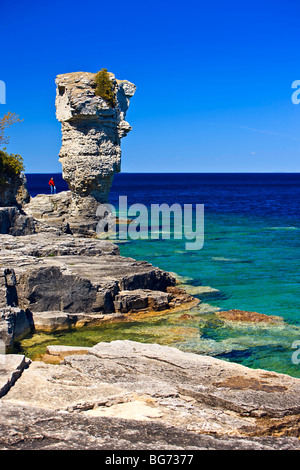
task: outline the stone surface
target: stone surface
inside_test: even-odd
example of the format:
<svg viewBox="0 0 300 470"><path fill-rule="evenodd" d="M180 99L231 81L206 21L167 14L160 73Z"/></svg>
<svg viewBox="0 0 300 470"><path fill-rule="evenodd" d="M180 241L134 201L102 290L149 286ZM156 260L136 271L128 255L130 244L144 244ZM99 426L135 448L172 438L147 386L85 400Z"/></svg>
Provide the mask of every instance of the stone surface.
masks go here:
<svg viewBox="0 0 300 470"><path fill-rule="evenodd" d="M68 221L71 229L76 231L79 219L91 220L92 225L96 220L96 211L99 204L108 202L109 190L115 173L120 171L121 157L120 141L131 129L130 125L125 121L130 99L136 91L136 86L130 82L115 79L114 75L110 74L116 98L116 106L112 108L99 96L95 96L95 74L86 72L78 72L58 75L56 79L57 90L56 97L56 115L62 126L62 144L60 152L60 162L62 163L63 177L67 182L72 194Z"/></svg>
<svg viewBox="0 0 300 470"><path fill-rule="evenodd" d="M29 202L25 204L23 208L26 214L34 219L39 224L36 224L36 231L45 231L45 227L53 227L66 233L71 232L68 222L69 209L72 201L72 196L71 191L63 191L56 194L39 194L33 198L31 198Z"/></svg>
<svg viewBox="0 0 300 470"><path fill-rule="evenodd" d="M109 321L116 320L122 317L117 313L107 313L103 314L79 312L77 313L69 313L62 311L45 311L43 312L32 312L32 322L34 326L34 330L37 331L50 332L68 330L71 328L78 328L86 326L94 326L102 324Z"/></svg>
<svg viewBox="0 0 300 470"><path fill-rule="evenodd" d="M255 312L244 311L235 309L225 311L220 311L216 312L216 315L224 320L228 321L239 322L262 323L273 323L277 324L284 321L282 317L263 314Z"/></svg>
<svg viewBox="0 0 300 470"><path fill-rule="evenodd" d="M168 450L187 450L191 453L198 450L202 451L207 450L299 450L299 439L292 437L249 437L245 438L204 434L189 431L182 427L169 426L157 421L144 421L106 417L92 417L81 414L56 412L51 410L30 407L21 405L17 406L0 402L0 450L85 450L136 451L145 450L150 452L154 450L161 450L163 454ZM104 465L104 459L101 453L97 457L100 463Z"/></svg>
<svg viewBox="0 0 300 470"><path fill-rule="evenodd" d="M0 398L5 395L6 395L9 390L20 376L25 368L30 364L30 360L26 359L24 355L5 354L1 353L0 356Z"/></svg>
<svg viewBox="0 0 300 470"><path fill-rule="evenodd" d="M205 356L182 352L174 348L152 344L143 344L130 341L114 341L110 343L100 343L91 348L48 347L48 354L62 354L63 362L57 365L33 361L1 399L0 428L0 445L4 448L34 448L95 449L99 448L154 449L160 448L189 449L205 448L218 449L300 449L299 436L300 380L285 375L259 370L252 370L240 365Z"/></svg>
<svg viewBox="0 0 300 470"><path fill-rule="evenodd" d="M112 255L104 255L100 257L78 256L53 256L42 259L37 259L32 262L25 260L21 266L17 263L10 262L10 267L16 271L18 303L23 309L28 309L32 312L55 311L62 311L70 313L78 313L82 312L91 313L95 312L110 313L115 311L113 303L116 295L122 290L149 289L165 290L172 282L172 278L166 273L150 265L135 261L130 259Z"/></svg>
<svg viewBox="0 0 300 470"><path fill-rule="evenodd" d="M71 235L59 233L47 233L42 232L33 235L23 236L18 238L13 236L9 236L1 235L0 240L1 244L0 248L2 257L20 258L22 257L41 258L56 256L76 255L79 256L94 256L98 257L104 255L119 255L119 247L110 241L75 237Z"/></svg>
<svg viewBox="0 0 300 470"><path fill-rule="evenodd" d="M4 307L0 309L0 340L4 345L7 350L13 347L14 342L18 340L26 335L30 332L32 328L32 324L31 319L24 310L17 307Z"/></svg>
<svg viewBox="0 0 300 470"><path fill-rule="evenodd" d="M114 305L116 312L125 313L132 311L150 308L154 310L164 310L169 308L169 303L171 298L170 294L164 292L146 289L138 289L130 291L126 290L122 291L115 296Z"/></svg>
<svg viewBox="0 0 300 470"><path fill-rule="evenodd" d="M157 268L146 262L120 256L118 246L106 240L75 237L71 235L39 232L33 235L24 236L19 238L7 235L0 236L0 251L2 263L0 271L0 307L3 313L0 319L0 339L8 345L32 329L48 331L59 330L86 325L94 325L120 316L120 314L147 308L154 310L166 309L191 299L187 294L181 296L165 292L177 282L170 274Z"/></svg>
<svg viewBox="0 0 300 470"><path fill-rule="evenodd" d="M55 346L48 346L47 349L47 354L55 356L58 356L59 358L63 358L66 356L74 355L79 354L87 354L91 348L87 347L69 346L53 345Z"/></svg>
<svg viewBox="0 0 300 470"><path fill-rule="evenodd" d="M29 201L30 196L27 190L27 183L25 175L22 173L19 175L7 177L7 184L1 184L0 191L0 207L9 207L14 206L20 208L24 203Z"/></svg>
<svg viewBox="0 0 300 470"><path fill-rule="evenodd" d="M16 207L0 207L0 234L9 234L14 236L18 236L31 234L35 233L36 229L36 223L32 216L26 214L22 211Z"/></svg>

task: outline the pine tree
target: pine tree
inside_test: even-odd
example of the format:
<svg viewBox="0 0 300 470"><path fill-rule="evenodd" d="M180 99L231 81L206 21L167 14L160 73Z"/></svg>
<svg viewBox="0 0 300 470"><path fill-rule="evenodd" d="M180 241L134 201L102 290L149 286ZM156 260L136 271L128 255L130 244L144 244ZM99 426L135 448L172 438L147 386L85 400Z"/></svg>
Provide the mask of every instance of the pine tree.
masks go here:
<svg viewBox="0 0 300 470"><path fill-rule="evenodd" d="M95 75L95 79L96 85L95 94L99 96L105 100L109 106L114 107L115 107L116 103L113 84L111 80L107 71L108 70L104 68Z"/></svg>

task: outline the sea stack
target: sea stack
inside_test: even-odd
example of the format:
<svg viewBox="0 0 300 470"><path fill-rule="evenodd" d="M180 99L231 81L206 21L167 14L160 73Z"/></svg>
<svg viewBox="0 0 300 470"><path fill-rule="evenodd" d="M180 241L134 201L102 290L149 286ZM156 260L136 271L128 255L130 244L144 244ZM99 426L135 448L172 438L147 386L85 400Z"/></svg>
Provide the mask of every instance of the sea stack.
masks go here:
<svg viewBox="0 0 300 470"><path fill-rule="evenodd" d="M113 106L105 101L102 97L95 94L96 85L94 73L82 72L76 72L58 75L56 79L56 118L61 122L62 136L62 143L59 158L62 165L63 177L67 183L72 194L72 199L69 209L69 223L73 220L85 220L95 221L98 204L108 202L109 192L113 179L114 174L120 172L121 158L121 138L127 135L131 128L125 118L129 105L130 99L136 91L136 85L125 80L117 80L113 74L109 72L109 77L112 82L115 98L115 105Z"/></svg>

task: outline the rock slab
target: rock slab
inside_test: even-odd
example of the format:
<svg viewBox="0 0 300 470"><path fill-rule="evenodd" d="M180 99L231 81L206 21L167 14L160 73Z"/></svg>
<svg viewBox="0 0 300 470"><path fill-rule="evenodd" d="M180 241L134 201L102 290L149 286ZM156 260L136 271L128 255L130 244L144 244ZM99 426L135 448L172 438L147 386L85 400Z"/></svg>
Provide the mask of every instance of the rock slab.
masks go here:
<svg viewBox="0 0 300 470"><path fill-rule="evenodd" d="M127 341L114 341L110 343L100 343L89 349L71 348L61 346L48 348L48 353L56 356L61 354L62 361L59 365L32 362L1 400L0 426L6 418L7 429L18 429L18 442L7 440L7 433L0 433L0 446L7 447L33 448L39 443L43 448L136 449L173 449L300 449L299 439L300 381L289 376L261 370L251 370L246 367L209 357L183 352L171 347ZM43 438L43 442L34 440L35 431ZM20 422L17 426L15 417L21 414ZM25 429L29 422L33 427ZM83 433L79 440L80 428ZM42 416L48 417L41 421Z"/></svg>
<svg viewBox="0 0 300 470"><path fill-rule="evenodd" d="M30 235L25 235L19 238L8 235L0 235L0 251L1 257L0 278L0 340L4 341L7 347L11 347L14 341L25 335L32 329L47 331L66 329L91 324L96 324L130 312L148 309L158 311L169 308L192 299L191 296L166 291L176 284L176 279L168 273L148 263L120 256L118 246L106 240L76 237L67 234L47 232L42 232Z"/></svg>

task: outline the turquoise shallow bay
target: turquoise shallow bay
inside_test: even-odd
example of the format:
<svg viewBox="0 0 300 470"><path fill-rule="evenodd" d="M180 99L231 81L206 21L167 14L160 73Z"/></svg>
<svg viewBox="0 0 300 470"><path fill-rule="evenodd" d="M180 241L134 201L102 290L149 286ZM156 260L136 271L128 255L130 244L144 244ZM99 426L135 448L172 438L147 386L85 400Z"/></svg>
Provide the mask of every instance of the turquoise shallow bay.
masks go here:
<svg viewBox="0 0 300 470"><path fill-rule="evenodd" d="M182 319L182 313L123 323L112 324L89 330L40 336L39 343L92 345L99 341L110 341L114 339L128 339L172 345L187 351L210 355L256 368L271 370L300 377L300 365L291 359L297 351L293 346L294 341L300 341L299 261L300 257L299 226L300 174L213 175L196 175L182 174L154 175L121 174L116 176L111 193L111 203L117 206L119 195L128 195L128 205L138 202L150 207L152 203L205 204L205 235L203 249L196 251L186 251L185 240L131 240L119 244L122 255L149 262L163 269L176 273L187 286L210 286L218 290L220 294L207 296L190 313L192 318ZM244 310L282 317L283 322L273 325L230 323L222 321L214 314L216 308L223 310L235 309ZM21 348L26 349L26 339Z"/></svg>
<svg viewBox="0 0 300 470"><path fill-rule="evenodd" d="M202 313L202 305L198 307L197 324L197 331L181 341L176 341L176 346L190 351L212 355L244 364L251 367L268 369L300 377L300 366L292 363L293 342L300 339L300 315L298 258L294 255L299 247L299 229L295 228L265 226L265 220L256 220L254 225L253 220L246 217L219 216L205 215L205 244L201 251L186 251L183 243L176 240L144 241L132 241L120 246L121 254L139 259L146 259L155 265L184 277L186 284L210 286L220 291L219 296L207 297L201 300L213 307L218 307L224 310L235 309L258 312L282 317L285 321L280 325L235 324L227 324L217 319L213 312Z"/></svg>

